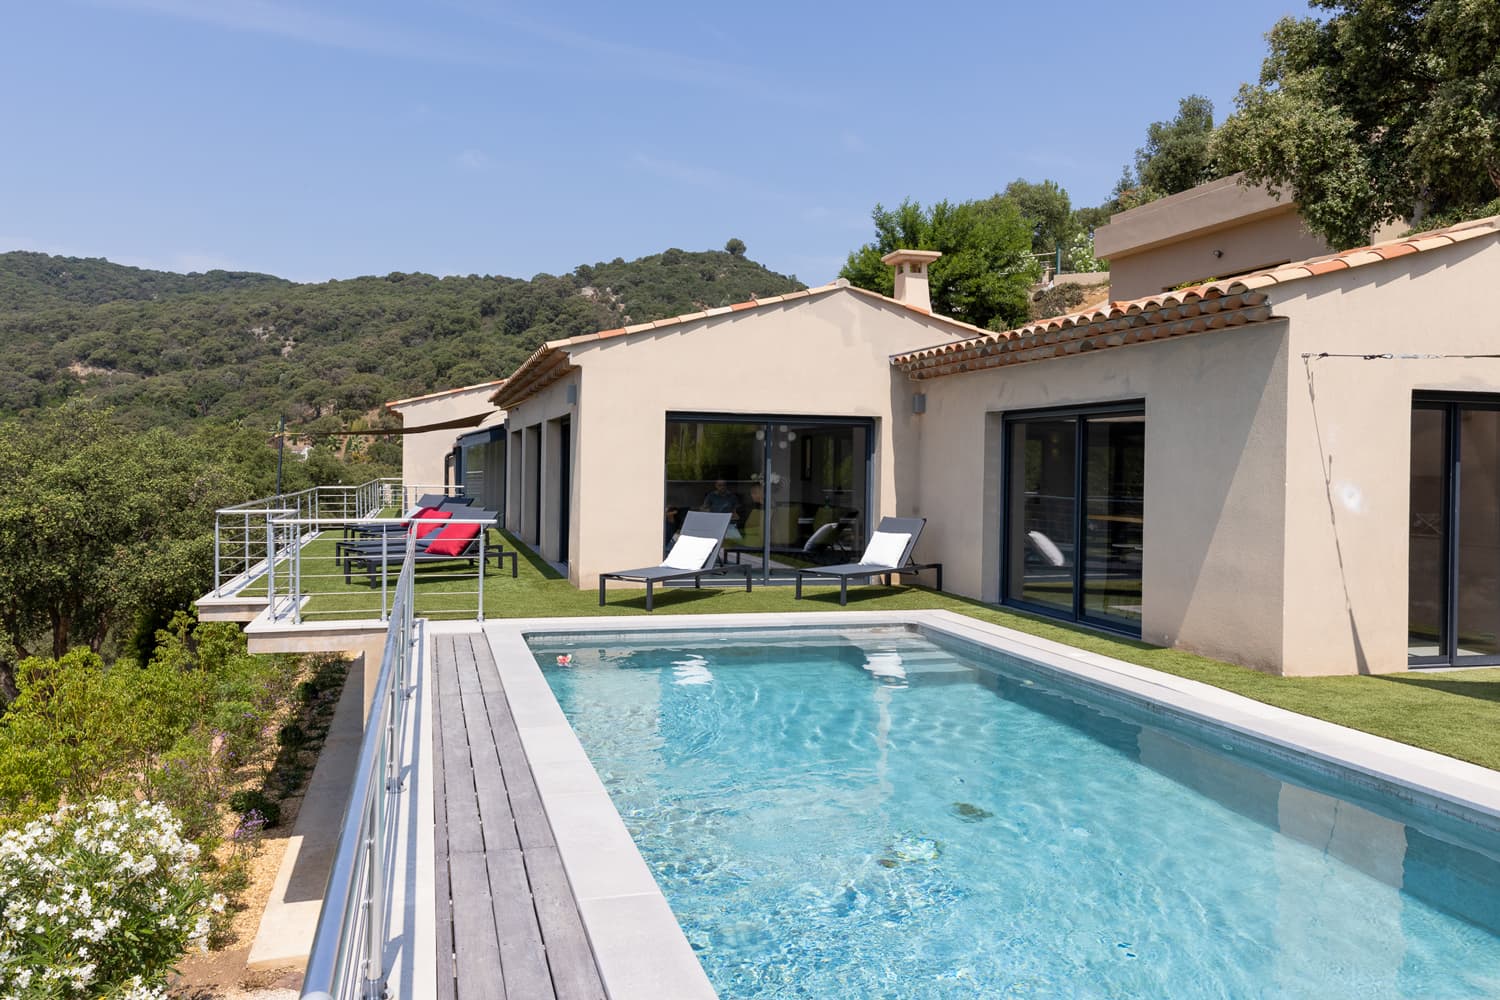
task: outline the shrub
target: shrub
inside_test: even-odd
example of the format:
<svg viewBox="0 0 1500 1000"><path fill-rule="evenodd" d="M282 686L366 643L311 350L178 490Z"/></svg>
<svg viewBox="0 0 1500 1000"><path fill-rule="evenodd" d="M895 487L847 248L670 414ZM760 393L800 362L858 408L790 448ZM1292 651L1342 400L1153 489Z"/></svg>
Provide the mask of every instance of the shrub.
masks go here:
<svg viewBox="0 0 1500 1000"><path fill-rule="evenodd" d="M146 795L168 806L184 825L186 833L208 851L217 847L220 822L220 803L223 799L225 776L222 765L215 755L212 737L205 733L195 733L184 737L168 752L161 757L159 765L146 775Z"/></svg>
<svg viewBox="0 0 1500 1000"><path fill-rule="evenodd" d="M231 794L229 798L230 809L241 814L243 820L251 820L250 813L258 814L259 822L258 828L274 828L279 824L281 811L279 803L257 790L241 790Z"/></svg>
<svg viewBox="0 0 1500 1000"><path fill-rule="evenodd" d="M208 932L210 913L223 908L222 898L211 895L198 867L199 849L183 838L181 827L162 805L99 799L82 806L66 806L0 838L0 995L19 998L162 997L169 971L189 945L202 945Z"/></svg>

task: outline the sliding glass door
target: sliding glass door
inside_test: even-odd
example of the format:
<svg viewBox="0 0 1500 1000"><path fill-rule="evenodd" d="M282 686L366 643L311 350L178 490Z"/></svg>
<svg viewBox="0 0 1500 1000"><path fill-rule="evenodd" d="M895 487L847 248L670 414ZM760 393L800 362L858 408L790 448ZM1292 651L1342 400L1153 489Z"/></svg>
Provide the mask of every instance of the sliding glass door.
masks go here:
<svg viewBox="0 0 1500 1000"><path fill-rule="evenodd" d="M1414 401L1411 430L1408 597L1408 656L1412 665L1479 664L1500 662L1500 398L1419 396Z"/></svg>
<svg viewBox="0 0 1500 1000"><path fill-rule="evenodd" d="M1007 419L1007 513L1004 594L1007 602L1048 614L1096 623L1138 634L1140 630L1144 508L1144 415L1139 405L1018 416Z"/></svg>
<svg viewBox="0 0 1500 1000"><path fill-rule="evenodd" d="M757 566L762 583L786 575L798 567L848 561L860 554L869 534L869 487L873 422L844 419L675 414L667 416L663 532L663 551L669 548L688 511L697 510L731 513L732 523L725 545L727 559Z"/></svg>

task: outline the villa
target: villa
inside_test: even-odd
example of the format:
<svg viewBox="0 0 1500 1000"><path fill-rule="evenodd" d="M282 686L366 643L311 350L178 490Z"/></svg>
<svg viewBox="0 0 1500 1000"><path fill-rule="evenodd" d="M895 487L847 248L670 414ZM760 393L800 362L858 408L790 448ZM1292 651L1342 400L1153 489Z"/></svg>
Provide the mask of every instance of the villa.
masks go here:
<svg viewBox="0 0 1500 1000"><path fill-rule="evenodd" d="M893 299L837 282L809 290L545 344L505 380L388 404L412 426L435 427L406 441L405 479L431 482L440 470L503 514L505 526L586 589L612 569L656 563L685 511L721 503L736 514L730 556L753 561L761 583L859 550L882 514L927 517L919 558L945 565L948 590L1287 675L1394 672L1418 665L1500 663L1500 568L1480 555L1500 543L1500 360L1494 356L1498 322L1484 307L1500 275L1500 218L1335 254L1303 230L1293 207L1229 179L1124 212L1095 234L1100 253L1116 263L1111 304L997 334L930 312L926 252L895 252ZM456 439L439 428L459 413L484 425Z"/></svg>
<svg viewBox="0 0 1500 1000"><path fill-rule="evenodd" d="M1110 995L1338 995L1350 968L1379 995L1404 995L1408 981L1477 996L1500 990L1500 795L1491 770L1229 693L1241 677L1218 688L1130 661L1133 637L1285 675L1377 673L1500 662L1500 329L1484 307L1500 273L1500 216L1336 254L1307 235L1289 205L1223 181L1117 215L1095 240L1112 261L1115 302L998 333L931 311L928 251L895 250L893 297L837 283L543 345L508 377L386 404L404 420L403 480L303 491L218 511L214 591L198 601L200 617L245 621L254 652L336 650L357 658L338 713L345 735L320 760L249 959L253 965L308 961L303 995L642 997L898 994L942 998L992 988L1061 996L1086 983ZM1099 656L1078 628L1062 643L1015 617L929 593L904 606L764 589L856 559L882 519L897 517L942 590L1114 637ZM693 514L727 528L721 554L751 594L676 600L669 618L616 598L608 616L588 616L600 576L659 562ZM524 550L488 571L488 526L499 522Z"/></svg>

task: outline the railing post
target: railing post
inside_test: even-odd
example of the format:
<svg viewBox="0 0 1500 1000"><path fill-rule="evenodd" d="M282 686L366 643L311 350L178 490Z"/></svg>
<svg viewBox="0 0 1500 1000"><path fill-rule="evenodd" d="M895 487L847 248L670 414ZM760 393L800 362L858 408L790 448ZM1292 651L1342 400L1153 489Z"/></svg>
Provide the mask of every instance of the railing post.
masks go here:
<svg viewBox="0 0 1500 1000"><path fill-rule="evenodd" d="M248 508L245 512L244 525L244 532L242 536L243 546L242 550L243 562L240 572L248 573L253 565L251 556L252 550L252 540L251 515Z"/></svg>
<svg viewBox="0 0 1500 1000"><path fill-rule="evenodd" d="M387 590L388 568L388 545L389 531L381 530L381 562L380 566L381 578L381 609L380 620L388 622L387 605Z"/></svg>
<svg viewBox="0 0 1500 1000"><path fill-rule="evenodd" d="M268 510L265 515L266 519L266 573L268 610L272 619L279 617L276 610L275 597L275 553L274 520L272 515Z"/></svg>
<svg viewBox="0 0 1500 1000"><path fill-rule="evenodd" d="M478 594L477 621L484 623L484 583L486 564L486 545L488 530L488 525L482 525L479 537Z"/></svg>
<svg viewBox="0 0 1500 1000"><path fill-rule="evenodd" d="M374 795L370 801L370 834L366 841L368 882L365 921L365 966L363 974L364 981L362 993L365 1000L379 1000L383 994L383 974L382 963L384 948L383 932L384 886L383 842L381 817L383 813L381 795Z"/></svg>
<svg viewBox="0 0 1500 1000"><path fill-rule="evenodd" d="M294 624L301 624L302 591L301 570L302 540L301 536L302 528L302 519L299 518L295 526L294 549L292 555L294 582L292 593Z"/></svg>
<svg viewBox="0 0 1500 1000"><path fill-rule="evenodd" d="M214 593L218 597L221 585L220 546L221 515L216 511L215 518L214 543Z"/></svg>

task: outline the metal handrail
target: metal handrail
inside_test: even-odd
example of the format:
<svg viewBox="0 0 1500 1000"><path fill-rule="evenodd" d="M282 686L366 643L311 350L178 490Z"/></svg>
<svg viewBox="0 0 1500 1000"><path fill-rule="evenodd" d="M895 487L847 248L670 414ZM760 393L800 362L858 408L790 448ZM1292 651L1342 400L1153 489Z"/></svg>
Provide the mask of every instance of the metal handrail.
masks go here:
<svg viewBox="0 0 1500 1000"><path fill-rule="evenodd" d="M412 689L409 680L415 640L413 631L414 539L407 539L405 560L397 583L380 670L363 739L303 983L301 1000L331 1000L335 997L355 997L370 1000L384 996L386 973L386 935L392 911L388 904L395 873L385 864L396 828L397 798L403 792L402 765Z"/></svg>
<svg viewBox="0 0 1500 1000"><path fill-rule="evenodd" d="M485 566L493 553L505 551L491 547L488 529L497 526L497 517L468 517L461 515L443 519L384 517L355 519L298 517L291 511L267 520L267 543L272 553L266 574L268 617L278 621L290 618L293 624L302 624L305 606L313 597L347 596L348 590L315 590L317 580L348 576L348 572L319 573L315 567L320 561L338 565L341 557L324 555L308 556L304 551L307 544L329 530L356 524L361 528L404 527L414 522L446 526L468 524L481 525L474 554L455 557L476 562L474 590L446 590L436 597L473 599L475 620L484 621ZM404 532L397 536L382 534L379 538L381 551L378 560L379 594L379 620L386 620L393 603L388 600L390 570L397 566L412 538ZM304 561L315 565L313 572L304 574ZM448 579L467 574L448 570ZM513 571L517 556L508 552ZM456 612L460 609L450 608L441 611Z"/></svg>
<svg viewBox="0 0 1500 1000"><path fill-rule="evenodd" d="M226 588L237 592L266 569L268 521L273 517L294 514L299 517L349 520L368 519L391 505L405 510L410 502L425 493L456 493L462 491L460 486L408 484L397 478L385 477L350 486L320 486L239 503L215 510L213 596L224 597Z"/></svg>

